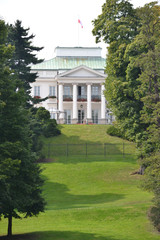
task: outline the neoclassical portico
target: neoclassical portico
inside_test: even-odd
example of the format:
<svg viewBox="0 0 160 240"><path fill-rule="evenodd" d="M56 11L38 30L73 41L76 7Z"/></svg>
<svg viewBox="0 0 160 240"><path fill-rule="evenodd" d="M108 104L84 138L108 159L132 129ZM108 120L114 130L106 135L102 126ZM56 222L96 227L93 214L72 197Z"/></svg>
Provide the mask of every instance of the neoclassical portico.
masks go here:
<svg viewBox="0 0 160 240"><path fill-rule="evenodd" d="M104 122L105 120L106 107L104 94L103 93L105 89L104 83L105 79L105 74L95 72L95 71L85 67L86 66L82 66L57 76L58 88L59 89L58 94L58 108L60 112L65 112L60 114L59 119L61 123L67 117L68 111L70 114L71 124L82 123L93 123L94 114L98 121ZM79 115L82 114L82 116Z"/></svg>

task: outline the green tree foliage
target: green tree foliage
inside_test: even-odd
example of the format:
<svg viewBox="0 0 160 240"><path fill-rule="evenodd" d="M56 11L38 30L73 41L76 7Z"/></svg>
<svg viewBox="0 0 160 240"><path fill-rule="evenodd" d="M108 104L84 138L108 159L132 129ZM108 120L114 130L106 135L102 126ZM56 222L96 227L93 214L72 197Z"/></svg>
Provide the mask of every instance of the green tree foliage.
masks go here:
<svg viewBox="0 0 160 240"><path fill-rule="evenodd" d="M31 72L31 64L36 64L41 62L44 60L38 60L36 56L37 52L38 52L44 48L42 47L37 47L33 46L32 42L35 36L33 34L29 36L29 28L25 29L22 25L21 21L17 20L14 25L9 25L8 28L9 32L8 37L8 41L11 45L15 46L15 50L10 62L10 64L11 68L15 71L18 76L18 78L22 81L26 96L28 105L29 107L31 99L34 102L30 94L31 87L30 84L34 82L36 82L35 81L37 77L37 73L35 73ZM38 99L34 101L38 102Z"/></svg>
<svg viewBox="0 0 160 240"><path fill-rule="evenodd" d="M93 33L99 41L102 36L104 41L109 44L106 72L108 76L106 80L106 97L115 115L121 130L124 136L131 140L135 140L139 151L139 156L141 160L141 165L146 168L145 173L145 180L143 186L154 193L154 206L151 208L149 216L155 225L160 232L160 187L159 183L160 173L159 169L160 161L160 157L159 153L160 149L160 69L160 6L157 5L157 2L152 2L140 8L134 10L131 5L126 1L121 0L115 1L106 0L102 8L102 14L93 22L94 26Z"/></svg>
<svg viewBox="0 0 160 240"><path fill-rule="evenodd" d="M125 56L125 52L127 47L138 33L141 24L138 16L135 10L130 2L126 0L106 0L106 2L102 8L102 13L97 19L93 21L94 26L93 33L96 37L97 42L101 40L101 38L108 44L109 44L108 48L107 63L106 71L107 75L106 82L106 98L110 107L115 115L121 129L120 129L125 137L133 141L136 133L142 128L140 121L140 111L142 107L141 102L134 97L134 91L137 87L137 83L134 78L132 79L127 79L126 75L126 71L129 61Z"/></svg>
<svg viewBox="0 0 160 240"><path fill-rule="evenodd" d="M50 115L49 111L44 108L45 107L39 107L37 111L35 116L36 116L37 119L40 124L41 122L41 129L44 136L48 138L49 137L51 137L56 136L61 134L61 132L58 128L58 127L57 123L55 119L50 119Z"/></svg>
<svg viewBox="0 0 160 240"><path fill-rule="evenodd" d="M153 224L157 229L160 233L160 155L159 151L156 151L155 153L149 156L147 157L149 158L145 158L145 164L147 164L147 168L146 168L144 177L144 181L142 186L147 190L154 193L153 205L149 210L149 214L148 214L150 219L153 223Z"/></svg>
<svg viewBox="0 0 160 240"><path fill-rule="evenodd" d="M7 30L3 21L0 21L0 52L0 79L7 78L10 73L10 70L7 64L8 64L9 60L7 59L10 59L14 49L11 46L11 45L6 46L5 44L5 40L7 35ZM1 97L0 102L0 110L4 108L5 104L6 104L4 100ZM1 89L2 89L0 84L0 97L1 95Z"/></svg>
<svg viewBox="0 0 160 240"><path fill-rule="evenodd" d="M4 21L0 21L0 104L0 134L1 132L0 141L0 217L8 218L8 237L12 235L12 217L19 218L36 215L40 212L44 211L44 200L41 194L42 192L41 188L43 183L40 175L41 171L40 167L36 163L35 165L36 155L31 150L32 146L31 133L29 126L29 119L28 110L25 109L26 103L25 91L22 87L22 82L17 77L10 67L10 62L14 49L11 45L7 45L6 42L7 30Z"/></svg>
<svg viewBox="0 0 160 240"><path fill-rule="evenodd" d="M30 125L32 142L32 151L36 153L38 159L43 159L46 157L42 154L43 142L40 136L43 134L42 128L42 124L41 121L40 121L36 118L36 114L37 108L32 107L29 112L31 113L29 114L30 120Z"/></svg>
<svg viewBox="0 0 160 240"><path fill-rule="evenodd" d="M137 134L137 138L138 146L141 146L143 151L143 157L148 156L148 152L150 154L155 151L155 149L159 148L159 134L160 129L159 118L159 102L160 98L159 93L159 81L160 71L159 67L160 63L160 42L159 38L160 30L160 19L159 21L160 8L155 3L151 3L146 5L142 8L138 10L138 14L142 24L139 34L135 38L130 45L128 45L126 52L126 56L129 60L129 62L126 73L128 79L135 77L135 81L138 83L134 93L135 98L143 103L140 118L141 122L145 124L145 128L142 133ZM139 69L139 75L134 73Z"/></svg>
<svg viewBox="0 0 160 240"><path fill-rule="evenodd" d="M21 81L21 88L24 89L26 100L26 106L31 109L30 110L30 127L32 131L32 135L31 135L33 143L32 148L33 151L37 153L37 154L41 159L41 151L43 143L40 139L39 136L43 133L42 126L42 122L39 122L39 119L34 115L34 111L32 103L33 104L35 104L40 102L47 99L46 98L42 99L40 99L32 98L30 94L31 92L31 83L35 82L35 81L37 77L37 73L35 73L31 72L31 64L36 64L41 62L44 60L38 60L36 56L37 52L39 52L42 48L37 47L33 46L32 42L35 36L33 34L29 36L29 28L25 29L22 25L21 21L17 20L13 26L12 24L8 26L8 41L15 49L14 53L11 58L10 61L10 66ZM46 110L47 116L49 120L50 117L50 113Z"/></svg>
<svg viewBox="0 0 160 240"><path fill-rule="evenodd" d="M107 135L108 133L110 136L114 136L118 137L123 138L123 136L120 130L116 125L115 123L114 125L110 125L107 129L106 133L107 131Z"/></svg>
<svg viewBox="0 0 160 240"><path fill-rule="evenodd" d="M43 159L46 157L42 154L43 142L41 136L49 137L53 137L58 135L62 133L61 132L58 127L57 123L55 119L50 119L50 114L48 110L47 111L44 107L40 107L38 108L31 108L30 111L30 127L32 131L32 136L31 134L32 140L32 149L37 155L39 160Z"/></svg>
<svg viewBox="0 0 160 240"><path fill-rule="evenodd" d="M141 151L141 156L140 154L142 164L147 167L145 177L144 187L154 193L154 207L151 208L150 213L150 217L156 227L160 232L160 186L159 182L160 178L160 173L159 169L160 161L160 153L159 155L160 147L160 83L160 19L160 7L154 2L144 6L143 8L139 10L139 15L141 19L142 25L139 34L133 42L133 45L139 46L142 52L139 52L136 57L136 68L137 66L141 69L141 73L136 80L140 83L135 95L138 98L143 102L143 107L141 113L141 121L147 125L146 129L142 133L138 135L138 146Z"/></svg>
<svg viewBox="0 0 160 240"><path fill-rule="evenodd" d="M48 121L44 124L43 131L44 136L48 138L49 137L57 136L61 134L61 131L58 129L56 120L54 119L49 119L49 121Z"/></svg>
<svg viewBox="0 0 160 240"><path fill-rule="evenodd" d="M48 121L50 118L50 114L48 110L47 110L43 107L39 107L36 112L36 118L41 121Z"/></svg>

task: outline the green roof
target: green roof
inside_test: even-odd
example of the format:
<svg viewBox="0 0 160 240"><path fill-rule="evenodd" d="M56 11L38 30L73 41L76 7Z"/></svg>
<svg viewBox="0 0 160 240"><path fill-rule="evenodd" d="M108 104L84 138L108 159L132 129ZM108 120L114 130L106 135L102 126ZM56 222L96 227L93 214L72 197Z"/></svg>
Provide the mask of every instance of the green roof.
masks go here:
<svg viewBox="0 0 160 240"><path fill-rule="evenodd" d="M55 58L43 62L39 64L33 65L31 66L32 70L69 70L75 68L79 66L84 65L90 68L97 70L104 70L106 63L106 59L99 57L55 57Z"/></svg>

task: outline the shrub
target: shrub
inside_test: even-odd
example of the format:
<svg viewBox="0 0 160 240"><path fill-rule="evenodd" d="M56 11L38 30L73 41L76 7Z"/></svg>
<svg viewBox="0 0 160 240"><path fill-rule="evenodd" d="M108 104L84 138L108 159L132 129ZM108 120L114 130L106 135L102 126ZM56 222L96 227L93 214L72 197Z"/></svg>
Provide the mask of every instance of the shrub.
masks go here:
<svg viewBox="0 0 160 240"><path fill-rule="evenodd" d="M36 113L36 118L42 121L48 121L50 118L50 112L43 107L39 107Z"/></svg>
<svg viewBox="0 0 160 240"><path fill-rule="evenodd" d="M156 226L156 228L160 233L160 204L159 204L156 206L151 207L151 208L148 215L154 226L155 228Z"/></svg>
<svg viewBox="0 0 160 240"><path fill-rule="evenodd" d="M111 135L112 136L122 137L123 139L123 135L119 129L113 125L111 125L107 130L107 134Z"/></svg>
<svg viewBox="0 0 160 240"><path fill-rule="evenodd" d="M44 124L43 131L44 136L46 137L50 137L57 136L61 134L60 130L57 128L57 123L55 119L50 119L50 120L45 123L47 124Z"/></svg>

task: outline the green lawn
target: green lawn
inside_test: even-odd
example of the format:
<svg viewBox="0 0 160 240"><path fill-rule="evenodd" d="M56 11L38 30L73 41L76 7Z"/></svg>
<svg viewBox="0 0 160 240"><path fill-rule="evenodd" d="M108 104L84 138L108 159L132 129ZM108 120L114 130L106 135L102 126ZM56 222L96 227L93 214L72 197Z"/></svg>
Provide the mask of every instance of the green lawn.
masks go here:
<svg viewBox="0 0 160 240"><path fill-rule="evenodd" d="M106 134L106 130L108 126L100 125L61 125L60 127L62 132L61 136L53 137L54 138L45 139L45 146L43 150L44 155L49 158L55 158L60 155L66 156L81 155L86 156L86 148L88 156L92 155L94 159L94 155L106 155L105 158L110 156L114 154L123 156L123 152L126 154L135 154L135 149L134 144L132 144L127 141L121 140L120 138L112 137Z"/></svg>
<svg viewBox="0 0 160 240"><path fill-rule="evenodd" d="M143 176L135 175L130 174L139 168L136 161L134 144L130 144L130 150L132 154L124 158L123 156L113 156L105 159L104 156L69 156L66 158L57 156L53 162L41 164L44 169L43 174L45 180L44 195L47 202L46 211L38 216L22 220L13 220L13 231L16 235L14 239L19 240L112 240L158 240L160 236L151 225L147 218L147 210L151 204L152 194L145 192L139 187ZM45 140L54 143L81 143L85 142L89 143L109 143L116 144L121 142L120 138L111 137L106 135L106 130L107 126L99 125L88 126L84 125L61 126L62 135L54 138ZM0 223L0 235L6 235L7 224L6 220L2 219ZM5 239L3 236L0 239Z"/></svg>

